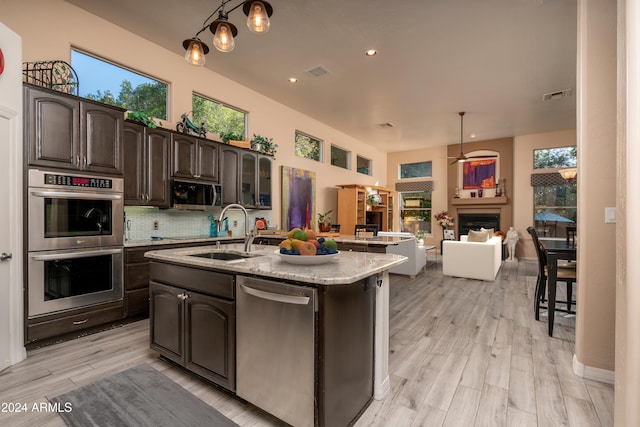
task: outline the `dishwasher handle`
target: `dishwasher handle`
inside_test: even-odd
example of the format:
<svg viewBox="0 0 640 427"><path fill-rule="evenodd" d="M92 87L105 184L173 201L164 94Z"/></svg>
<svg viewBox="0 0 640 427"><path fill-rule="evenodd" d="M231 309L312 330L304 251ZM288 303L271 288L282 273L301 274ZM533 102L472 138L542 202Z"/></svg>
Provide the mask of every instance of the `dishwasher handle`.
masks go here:
<svg viewBox="0 0 640 427"><path fill-rule="evenodd" d="M310 297L306 296L287 295L259 290L240 283L240 288L246 293L259 298L268 300L290 304L302 305L306 305L310 302Z"/></svg>

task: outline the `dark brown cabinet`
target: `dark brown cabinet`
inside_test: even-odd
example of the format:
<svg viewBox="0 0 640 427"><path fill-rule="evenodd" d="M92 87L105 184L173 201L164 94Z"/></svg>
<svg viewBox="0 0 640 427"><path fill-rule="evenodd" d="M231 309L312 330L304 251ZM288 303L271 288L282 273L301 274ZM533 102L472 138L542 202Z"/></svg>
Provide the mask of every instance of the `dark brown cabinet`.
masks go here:
<svg viewBox="0 0 640 427"><path fill-rule="evenodd" d="M215 142L177 133L172 133L172 164L171 173L172 177L196 179L217 182L219 178L218 169L219 144Z"/></svg>
<svg viewBox="0 0 640 427"><path fill-rule="evenodd" d="M221 151L221 173L223 189L223 205L238 203L248 208L271 209L271 179L272 157L236 148L222 146Z"/></svg>
<svg viewBox="0 0 640 427"><path fill-rule="evenodd" d="M222 146L220 150L221 183L222 185L222 204L226 205L234 203L241 203L239 188L239 176L240 154L240 150L231 146Z"/></svg>
<svg viewBox="0 0 640 427"><path fill-rule="evenodd" d="M234 276L221 273L178 266L170 266L151 262L151 280L149 288L150 302L150 347L165 357L195 373L232 391L235 391L235 321Z"/></svg>
<svg viewBox="0 0 640 427"><path fill-rule="evenodd" d="M31 86L25 84L24 91L25 119L24 117L26 145L28 149L28 165L80 170L115 175L122 175L122 150L124 110L84 100L73 96Z"/></svg>
<svg viewBox="0 0 640 427"><path fill-rule="evenodd" d="M129 122L125 122L124 129L124 189L125 205L141 205L163 207L170 207L169 182L170 132L164 130L148 128L144 126Z"/></svg>

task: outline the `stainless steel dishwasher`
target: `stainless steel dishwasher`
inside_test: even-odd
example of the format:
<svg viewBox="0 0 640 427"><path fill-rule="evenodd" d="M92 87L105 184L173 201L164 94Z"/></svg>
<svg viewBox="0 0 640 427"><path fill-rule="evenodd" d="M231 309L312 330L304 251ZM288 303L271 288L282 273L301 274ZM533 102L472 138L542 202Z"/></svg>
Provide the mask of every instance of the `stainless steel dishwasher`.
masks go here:
<svg viewBox="0 0 640 427"><path fill-rule="evenodd" d="M314 388L315 320L317 292L314 288L292 285L238 275L236 294L236 356L236 391L237 395L295 427L314 425Z"/></svg>

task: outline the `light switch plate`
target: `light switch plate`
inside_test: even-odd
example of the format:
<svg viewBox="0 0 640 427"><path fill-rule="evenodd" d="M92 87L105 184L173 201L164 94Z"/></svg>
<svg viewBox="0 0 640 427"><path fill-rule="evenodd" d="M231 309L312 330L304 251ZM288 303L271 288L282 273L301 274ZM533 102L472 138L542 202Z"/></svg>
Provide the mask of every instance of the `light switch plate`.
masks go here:
<svg viewBox="0 0 640 427"><path fill-rule="evenodd" d="M605 223L611 224L615 224L616 222L616 208L614 207L605 207Z"/></svg>

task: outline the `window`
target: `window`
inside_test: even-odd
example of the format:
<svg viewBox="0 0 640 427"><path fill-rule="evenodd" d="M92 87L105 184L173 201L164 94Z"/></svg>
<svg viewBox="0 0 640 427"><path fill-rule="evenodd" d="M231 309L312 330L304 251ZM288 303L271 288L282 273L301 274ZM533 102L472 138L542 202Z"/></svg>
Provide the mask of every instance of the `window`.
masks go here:
<svg viewBox="0 0 640 427"><path fill-rule="evenodd" d="M247 113L241 110L194 93L192 96L193 123L197 126L204 123L205 129L209 132L217 134L234 135L228 139L243 140L246 136Z"/></svg>
<svg viewBox="0 0 640 427"><path fill-rule="evenodd" d="M577 150L575 146L570 147L566 147L542 149L534 150L534 169L561 168L572 167L576 167L577 163Z"/></svg>
<svg viewBox="0 0 640 427"><path fill-rule="evenodd" d="M408 163L404 164L400 164L400 168L399 175L400 179L413 178L428 177L432 176L432 161L424 161L426 162Z"/></svg>
<svg viewBox="0 0 640 427"><path fill-rule="evenodd" d="M424 231L425 233L430 234L432 229L432 203L430 191L421 191L419 192L403 192L399 193L400 203L401 231L415 233L420 230Z"/></svg>
<svg viewBox="0 0 640 427"><path fill-rule="evenodd" d="M88 54L72 49L71 54L72 65L78 76L79 84L79 96L100 102L134 111L143 111L152 117L167 120L167 97L168 87L167 83L162 82Z"/></svg>
<svg viewBox="0 0 640 427"><path fill-rule="evenodd" d="M371 167L371 160L365 158L358 155L357 158L357 172L363 174L370 175L372 174Z"/></svg>
<svg viewBox="0 0 640 427"><path fill-rule="evenodd" d="M343 149L334 145L331 145L331 164L345 169L350 169L350 156L351 152Z"/></svg>
<svg viewBox="0 0 640 427"><path fill-rule="evenodd" d="M540 236L547 237L566 237L566 226L574 226L577 219L577 184L575 183L541 186L534 187L534 216L535 226Z"/></svg>
<svg viewBox="0 0 640 427"><path fill-rule="evenodd" d="M534 222L540 236L566 238L566 226L574 226L577 219L577 185L575 181L566 181L558 173L537 173L532 175L532 183L534 187ZM534 150L534 169L547 169L573 167L577 166L577 152L576 147L563 147L557 148Z"/></svg>
<svg viewBox="0 0 640 427"><path fill-rule="evenodd" d="M302 157L318 161L321 161L322 141L313 137L300 132L296 130L295 137L295 152L296 156Z"/></svg>

